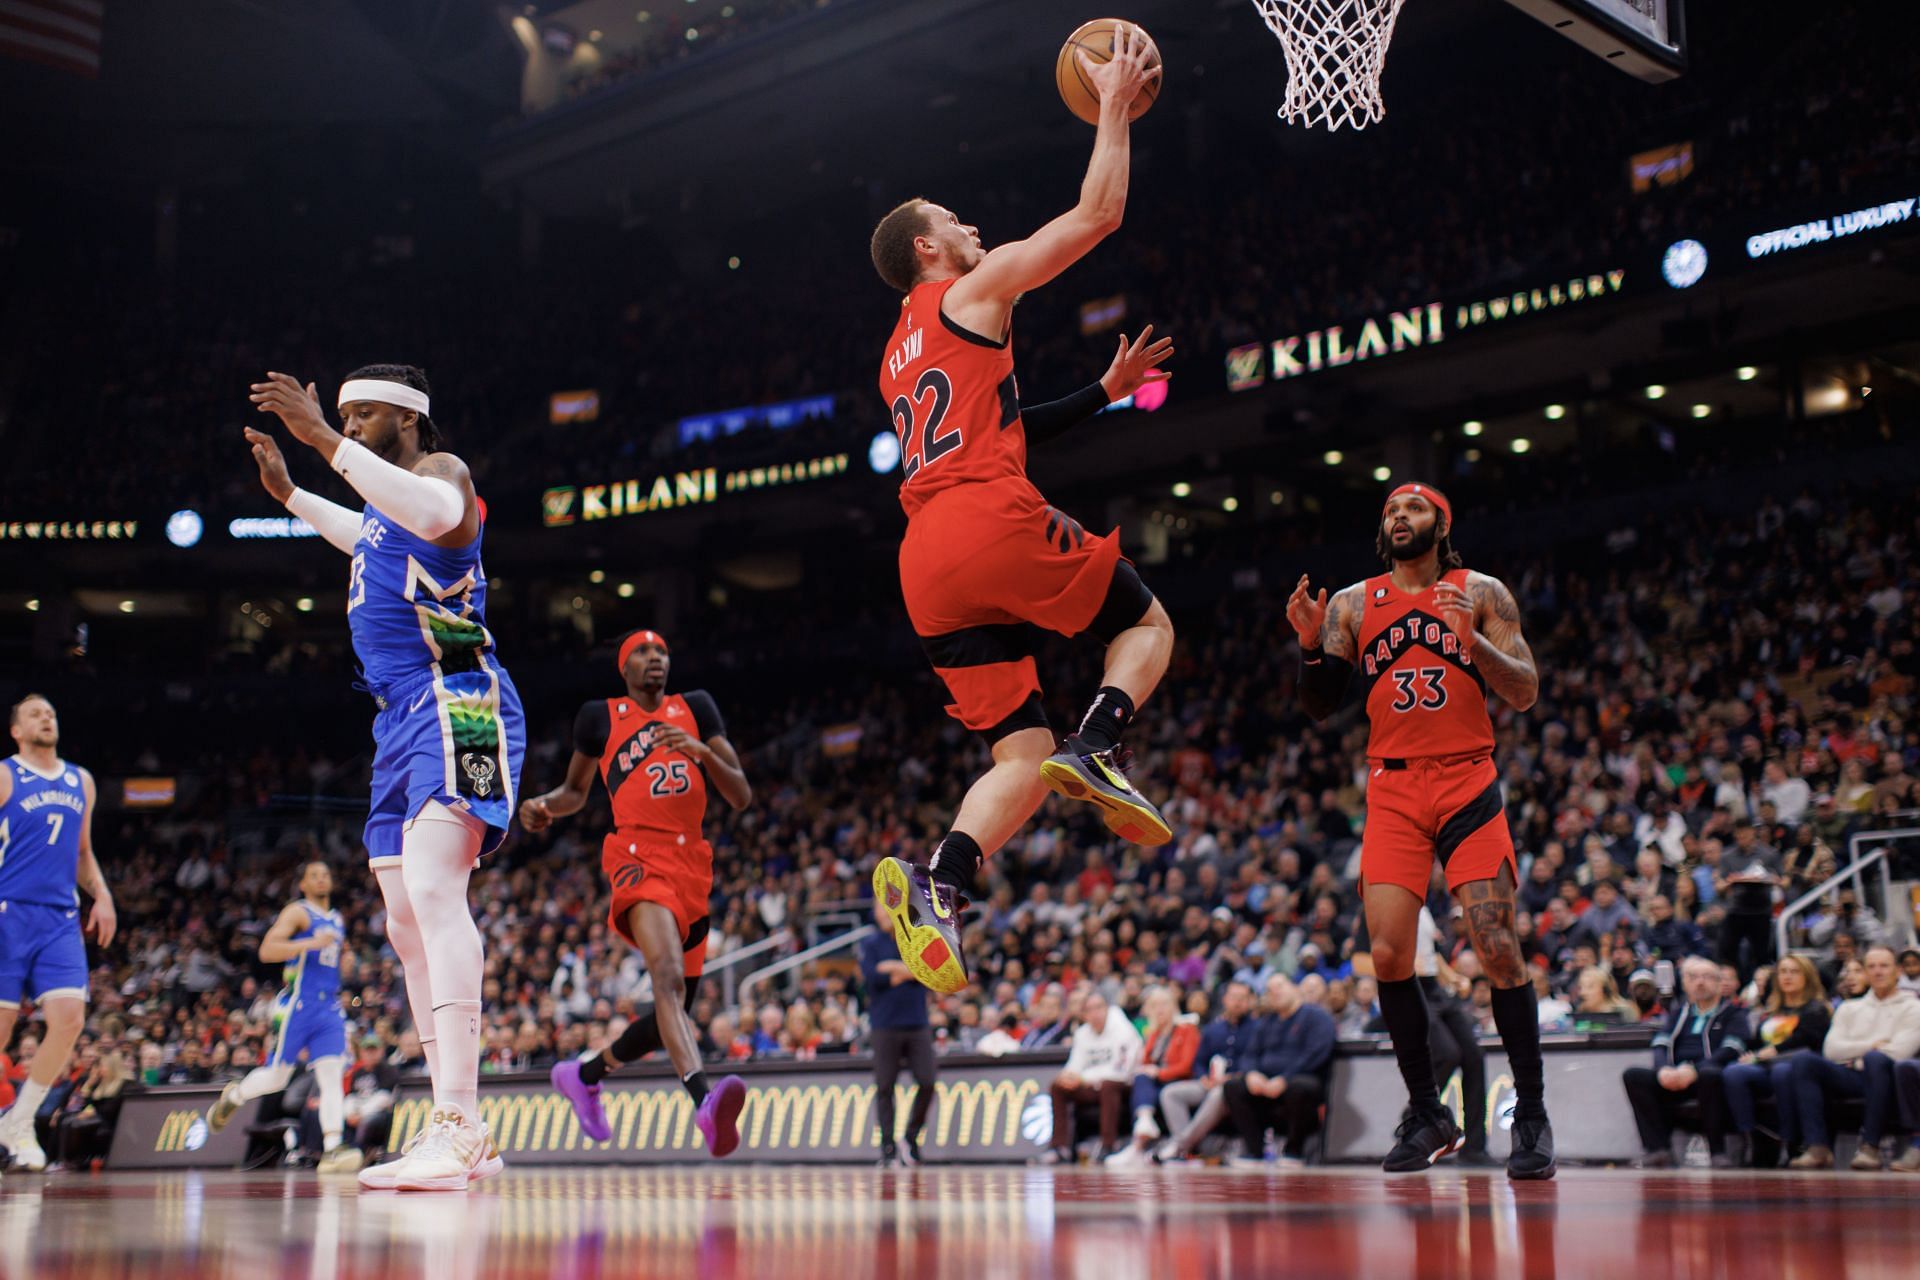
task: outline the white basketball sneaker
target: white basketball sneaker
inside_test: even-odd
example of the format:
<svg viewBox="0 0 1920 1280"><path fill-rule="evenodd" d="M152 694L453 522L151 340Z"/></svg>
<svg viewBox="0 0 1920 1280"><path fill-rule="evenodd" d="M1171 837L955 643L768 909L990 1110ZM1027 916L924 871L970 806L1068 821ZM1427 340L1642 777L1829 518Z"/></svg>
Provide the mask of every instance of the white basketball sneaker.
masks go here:
<svg viewBox="0 0 1920 1280"><path fill-rule="evenodd" d="M397 1163L393 1188L402 1191L460 1191L466 1189L476 1168L485 1159L487 1136L479 1126L460 1113L449 1109L434 1111L426 1130L426 1136L417 1149Z"/></svg>
<svg viewBox="0 0 1920 1280"><path fill-rule="evenodd" d="M479 1126L483 1141L475 1148L474 1161L470 1170L470 1182L478 1182L496 1176L504 1171L504 1162L492 1137L490 1127L483 1120Z"/></svg>
<svg viewBox="0 0 1920 1280"><path fill-rule="evenodd" d="M428 1127L422 1127L413 1134L403 1146L400 1158L366 1167L361 1170L358 1176L359 1185L366 1190L394 1190L396 1185L395 1179L402 1166L424 1141Z"/></svg>
<svg viewBox="0 0 1920 1280"><path fill-rule="evenodd" d="M11 1168L31 1172L41 1172L46 1168L47 1158L39 1144L30 1117L25 1117L24 1123L16 1120L12 1111L0 1123L0 1146L5 1148L11 1160Z"/></svg>

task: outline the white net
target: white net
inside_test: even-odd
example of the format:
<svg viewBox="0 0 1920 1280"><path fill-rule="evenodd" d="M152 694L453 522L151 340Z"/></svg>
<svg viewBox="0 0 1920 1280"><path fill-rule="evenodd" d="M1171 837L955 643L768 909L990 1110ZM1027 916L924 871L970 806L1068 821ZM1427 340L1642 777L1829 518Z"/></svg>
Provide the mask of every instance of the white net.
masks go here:
<svg viewBox="0 0 1920 1280"><path fill-rule="evenodd" d="M1282 44L1289 73L1285 101L1278 114L1285 120L1311 126L1323 124L1332 132L1347 124L1358 130L1384 118L1385 109L1380 90L1381 76L1394 25L1404 0L1253 0L1266 22Z"/></svg>

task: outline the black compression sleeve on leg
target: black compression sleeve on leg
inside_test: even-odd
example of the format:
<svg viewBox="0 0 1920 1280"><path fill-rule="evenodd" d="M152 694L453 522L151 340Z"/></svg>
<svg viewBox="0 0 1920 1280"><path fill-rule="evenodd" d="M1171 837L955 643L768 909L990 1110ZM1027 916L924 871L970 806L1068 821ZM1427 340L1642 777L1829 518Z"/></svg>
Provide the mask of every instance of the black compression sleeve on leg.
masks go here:
<svg viewBox="0 0 1920 1280"><path fill-rule="evenodd" d="M1539 1031L1538 1006L1531 985L1492 990L1491 1006L1496 1026L1506 1051L1517 1097L1517 1108L1521 1114L1544 1115L1544 1073Z"/></svg>
<svg viewBox="0 0 1920 1280"><path fill-rule="evenodd" d="M1417 1110L1431 1110L1440 1106L1431 1055L1430 1038L1430 1012L1417 978L1408 978L1397 981L1377 980L1377 990L1383 1017L1387 1025L1397 1062L1409 1093L1410 1104Z"/></svg>
<svg viewBox="0 0 1920 1280"><path fill-rule="evenodd" d="M1325 655L1317 650L1303 650L1302 667L1299 689L1301 703L1310 717L1317 721L1327 719L1344 700L1354 673L1354 666L1344 659Z"/></svg>
<svg viewBox="0 0 1920 1280"><path fill-rule="evenodd" d="M1074 426L1089 419L1107 406L1109 400L1102 384L1098 382L1059 400L1019 408L1028 443L1039 443L1058 437Z"/></svg>
<svg viewBox="0 0 1920 1280"><path fill-rule="evenodd" d="M635 1062L665 1046L659 1032L656 1010L649 1005L647 1012L634 1020L604 1053L595 1054L583 1060L581 1067L581 1079L588 1085L598 1084L607 1074L621 1066ZM696 976L686 980L685 1009L691 1015L701 978Z"/></svg>

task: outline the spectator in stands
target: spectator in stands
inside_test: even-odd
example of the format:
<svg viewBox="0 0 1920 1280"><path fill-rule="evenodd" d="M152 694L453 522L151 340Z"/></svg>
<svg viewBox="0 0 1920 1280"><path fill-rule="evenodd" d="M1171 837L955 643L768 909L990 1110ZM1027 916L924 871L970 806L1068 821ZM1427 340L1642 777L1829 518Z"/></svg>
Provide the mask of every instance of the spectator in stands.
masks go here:
<svg viewBox="0 0 1920 1280"><path fill-rule="evenodd" d="M1901 972L1898 985L1902 989L1920 996L1920 949L1908 948L1899 953L1899 964Z"/></svg>
<svg viewBox="0 0 1920 1280"><path fill-rule="evenodd" d="M1570 1026L1572 1018L1572 1005L1555 993L1549 973L1541 971L1535 973L1533 982L1540 1025L1544 1029Z"/></svg>
<svg viewBox="0 0 1920 1280"><path fill-rule="evenodd" d="M1736 966L1742 985L1757 966L1771 961L1773 948L1772 914L1774 889L1778 882L1778 860L1774 849L1760 842L1757 829L1750 822L1740 822L1735 825L1735 846L1724 854L1726 913L1721 929L1719 958Z"/></svg>
<svg viewBox="0 0 1920 1280"><path fill-rule="evenodd" d="M365 1156L383 1151L388 1141L401 1073L385 1053L379 1035L367 1034L360 1037L356 1058L345 1078L344 1120L347 1126L346 1142ZM321 1146L320 1136L316 1131L309 1146Z"/></svg>
<svg viewBox="0 0 1920 1280"><path fill-rule="evenodd" d="M1808 1148L1790 1164L1795 1169L1830 1169L1835 1164L1825 1114L1829 1098L1863 1098L1866 1104L1860 1147L1851 1164L1855 1170L1878 1171L1884 1167L1880 1146L1894 1112L1893 1063L1920 1053L1920 998L1899 989L1897 960L1891 948L1877 945L1867 950L1864 963L1869 989L1866 994L1846 1001L1835 1014L1822 1054L1801 1054L1794 1059L1791 1082L1798 1109L1800 1130Z"/></svg>
<svg viewBox="0 0 1920 1280"><path fill-rule="evenodd" d="M1100 1112L1101 1158L1116 1151L1129 1088L1141 1055L1141 1036L1125 1016L1113 1010L1104 996L1090 990L1083 1001L1083 1020L1074 1030L1069 1060L1050 1086L1054 1120L1051 1145L1045 1163L1074 1163L1076 1112L1080 1105L1096 1105Z"/></svg>
<svg viewBox="0 0 1920 1280"><path fill-rule="evenodd" d="M1653 1067L1630 1067L1622 1077L1644 1150L1635 1163L1636 1168L1672 1167L1671 1134L1679 1106L1686 1101L1698 1101L1701 1122L1714 1167L1727 1168L1733 1165L1725 1150L1726 1119L1721 1072L1745 1052L1751 1035L1745 1013L1720 998L1721 978L1718 965L1697 956L1683 962L1681 976L1686 999L1680 1001L1653 1042Z"/></svg>
<svg viewBox="0 0 1920 1280"><path fill-rule="evenodd" d="M1778 965L1756 1033L1756 1045L1723 1071L1723 1087L1735 1130L1749 1138L1749 1160L1752 1156L1751 1137L1757 1126L1755 1097L1772 1097L1776 1105L1782 1154L1790 1154L1798 1144L1798 1113L1791 1078L1795 1060L1804 1054L1821 1054L1832 1018L1817 968L1804 956L1790 954Z"/></svg>
<svg viewBox="0 0 1920 1280"><path fill-rule="evenodd" d="M868 1005L875 1086L875 1117L880 1140L880 1167L887 1168L920 1163L919 1141L935 1097L936 1067L933 1036L927 1009L927 989L912 978L895 941L891 918L883 904L875 903L875 918L883 926L861 941L859 952L860 971ZM916 1091L909 1111L904 1163L895 1129L895 1091L901 1064L905 1062L914 1076Z"/></svg>
<svg viewBox="0 0 1920 1280"><path fill-rule="evenodd" d="M1850 935L1855 944L1869 946L1885 942L1885 930L1877 915L1870 907L1860 903L1855 888L1843 886L1836 890L1832 907L1808 925L1808 942L1814 947L1825 947L1842 934Z"/></svg>
<svg viewBox="0 0 1920 1280"><path fill-rule="evenodd" d="M1591 888L1592 904L1580 919L1581 926L1595 939L1613 934L1624 925L1637 925L1639 921L1631 905L1624 900L1616 883L1610 879L1597 882Z"/></svg>
<svg viewBox="0 0 1920 1280"><path fill-rule="evenodd" d="M1302 1161L1305 1142L1319 1130L1319 1108L1323 1101L1336 1037L1334 1022L1324 1009L1304 1002L1294 983L1282 973L1268 979L1267 1004L1270 1012L1255 1032L1245 1072L1227 1080L1223 1087L1226 1105L1242 1141L1244 1153L1231 1162L1264 1164L1266 1135L1270 1128L1285 1128L1284 1159Z"/></svg>
<svg viewBox="0 0 1920 1280"><path fill-rule="evenodd" d="M1777 822L1790 826L1799 825L1809 810L1812 790L1804 779L1789 776L1783 761L1774 758L1764 766L1760 795L1774 806Z"/></svg>
<svg viewBox="0 0 1920 1280"><path fill-rule="evenodd" d="M1194 1021L1180 1015L1177 997L1172 988L1158 985L1147 992L1141 1005L1146 1027L1140 1063L1131 1087L1131 1100L1134 1119L1133 1142L1107 1159L1108 1165L1146 1164L1149 1145L1163 1135L1156 1118L1161 1091L1170 1085L1191 1078L1200 1046L1200 1030Z"/></svg>
<svg viewBox="0 0 1920 1280"><path fill-rule="evenodd" d="M1636 1022L1659 1022L1664 1019L1665 1010L1660 997L1656 975L1652 970L1640 969L1633 972L1629 977L1627 996L1637 1011Z"/></svg>
<svg viewBox="0 0 1920 1280"><path fill-rule="evenodd" d="M1652 957L1668 960L1676 964L1688 956L1706 956L1710 950L1705 934L1696 924L1676 917L1672 901L1666 895L1656 894L1646 900L1647 924L1642 936Z"/></svg>
<svg viewBox="0 0 1920 1280"><path fill-rule="evenodd" d="M1622 1025L1630 1025L1639 1021L1639 1008L1621 996L1612 973L1608 969L1596 966L1582 971L1577 979L1574 1018L1582 1022Z"/></svg>
<svg viewBox="0 0 1920 1280"><path fill-rule="evenodd" d="M132 1077L121 1050L114 1048L94 1056L86 1075L70 1092L50 1122L51 1143L47 1144L54 1156L54 1169L85 1170L108 1155L125 1089Z"/></svg>
<svg viewBox="0 0 1920 1280"><path fill-rule="evenodd" d="M1071 1034L1072 1026L1062 1010L1062 1001L1058 989L1050 986L1034 999L1033 1014L1029 1030L1021 1039L1020 1050L1033 1051L1053 1047L1066 1041Z"/></svg>
<svg viewBox="0 0 1920 1280"><path fill-rule="evenodd" d="M753 1057L781 1055L784 1048L782 1041L786 1021L785 1016L777 1003L770 1003L759 1008L756 1029L750 1040Z"/></svg>
<svg viewBox="0 0 1920 1280"><path fill-rule="evenodd" d="M1860 957L1858 939L1851 931L1841 930L1833 933L1828 944L1828 953L1822 975L1830 989L1843 992L1843 979L1849 965L1858 963ZM1844 991L1847 998L1860 994L1860 991Z"/></svg>
<svg viewBox="0 0 1920 1280"><path fill-rule="evenodd" d="M736 1031L734 1020L727 1014L718 1014L709 1022L708 1038L714 1049L714 1056L726 1061L743 1061L753 1056L752 1043Z"/></svg>
<svg viewBox="0 0 1920 1280"><path fill-rule="evenodd" d="M1261 1018L1255 1017L1252 991L1244 983L1230 983L1222 996L1222 1016L1204 1027L1195 1067L1206 1075L1169 1086L1159 1098L1170 1136L1154 1153L1156 1163L1183 1161L1228 1116L1224 1094L1225 1081L1246 1069Z"/></svg>
<svg viewBox="0 0 1920 1280"><path fill-rule="evenodd" d="M1895 1091L1902 1125L1910 1140L1909 1148L1888 1167L1895 1171L1905 1173L1920 1172L1920 1058L1911 1058L1894 1062Z"/></svg>

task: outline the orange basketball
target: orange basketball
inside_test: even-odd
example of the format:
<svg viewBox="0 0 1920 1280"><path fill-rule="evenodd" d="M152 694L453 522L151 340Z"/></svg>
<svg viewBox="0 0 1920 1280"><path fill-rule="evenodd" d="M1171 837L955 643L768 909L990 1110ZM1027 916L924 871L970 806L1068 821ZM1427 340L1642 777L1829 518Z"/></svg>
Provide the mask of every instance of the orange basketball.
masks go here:
<svg viewBox="0 0 1920 1280"><path fill-rule="evenodd" d="M1073 32L1061 50L1056 61L1056 84L1064 102L1075 116L1090 124L1098 124L1099 96L1074 55L1083 50L1090 61L1096 64L1108 62L1113 55L1117 31L1123 26L1131 26L1138 35L1146 35L1144 29L1120 19L1104 18L1088 22ZM1129 119L1137 120L1155 103L1165 73L1147 82L1132 105ZM1161 54L1148 35L1149 53L1147 64L1151 67L1161 66Z"/></svg>

